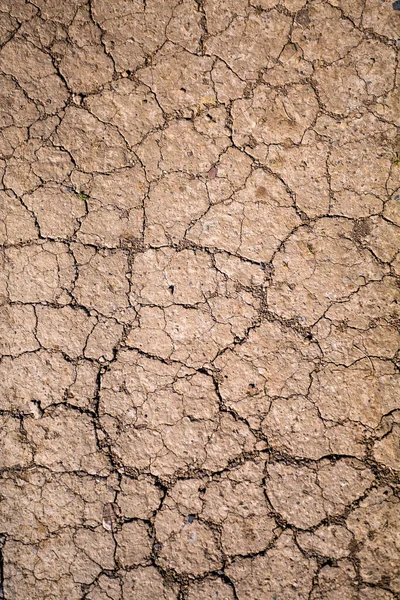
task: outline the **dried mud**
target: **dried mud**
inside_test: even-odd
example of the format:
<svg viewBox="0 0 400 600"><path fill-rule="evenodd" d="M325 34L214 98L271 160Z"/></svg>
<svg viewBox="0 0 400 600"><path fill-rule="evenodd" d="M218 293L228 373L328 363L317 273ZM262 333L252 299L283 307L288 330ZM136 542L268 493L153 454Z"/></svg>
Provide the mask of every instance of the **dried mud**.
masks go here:
<svg viewBox="0 0 400 600"><path fill-rule="evenodd" d="M399 81L400 13L386 0L88 0L0 0L0 260L0 422L0 527L1 577L0 598L7 600L392 600L400 598L399 481L400 459L400 190Z"/></svg>

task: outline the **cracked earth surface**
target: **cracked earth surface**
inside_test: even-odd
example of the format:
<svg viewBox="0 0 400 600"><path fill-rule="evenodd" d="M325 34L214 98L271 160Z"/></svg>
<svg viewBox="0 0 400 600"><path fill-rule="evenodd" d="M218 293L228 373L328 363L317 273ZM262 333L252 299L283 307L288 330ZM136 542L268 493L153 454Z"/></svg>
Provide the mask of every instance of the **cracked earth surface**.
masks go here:
<svg viewBox="0 0 400 600"><path fill-rule="evenodd" d="M399 79L400 15L387 0L76 0L0 0L0 240L2 245L0 279L0 431L0 518L1 578L0 597L9 600L392 600L400 599L400 400L400 190Z"/></svg>

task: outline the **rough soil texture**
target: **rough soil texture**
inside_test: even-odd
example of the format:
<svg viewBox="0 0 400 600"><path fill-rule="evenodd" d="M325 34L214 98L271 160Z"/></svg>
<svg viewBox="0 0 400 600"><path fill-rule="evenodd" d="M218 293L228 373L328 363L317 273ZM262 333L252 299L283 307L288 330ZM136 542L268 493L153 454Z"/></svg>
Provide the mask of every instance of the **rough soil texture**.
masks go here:
<svg viewBox="0 0 400 600"><path fill-rule="evenodd" d="M400 117L398 60L400 13L386 0L64 0L0 0L0 241L2 245L0 277L0 469L1 597L7 600L390 600L400 599L400 352Z"/></svg>

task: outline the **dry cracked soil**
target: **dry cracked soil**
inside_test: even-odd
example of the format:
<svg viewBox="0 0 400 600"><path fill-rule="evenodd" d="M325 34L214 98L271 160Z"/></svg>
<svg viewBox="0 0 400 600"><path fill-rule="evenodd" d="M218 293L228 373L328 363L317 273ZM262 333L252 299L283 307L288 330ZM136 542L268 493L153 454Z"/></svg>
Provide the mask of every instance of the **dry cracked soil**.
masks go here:
<svg viewBox="0 0 400 600"><path fill-rule="evenodd" d="M0 0L0 353L0 499L1 599L16 600L393 600L400 599L400 197L399 6L383 0Z"/></svg>

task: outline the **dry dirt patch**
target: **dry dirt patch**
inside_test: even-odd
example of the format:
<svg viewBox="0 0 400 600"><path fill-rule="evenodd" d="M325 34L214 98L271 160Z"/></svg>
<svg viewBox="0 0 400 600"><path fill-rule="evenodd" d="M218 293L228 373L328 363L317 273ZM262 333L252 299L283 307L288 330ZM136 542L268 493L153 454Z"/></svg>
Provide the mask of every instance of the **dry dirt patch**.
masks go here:
<svg viewBox="0 0 400 600"><path fill-rule="evenodd" d="M107 0L1 0L0 5L0 433L0 599L19 600L395 600L400 598L399 490L400 452L400 163L398 54L400 33L399 5L388 0Z"/></svg>

